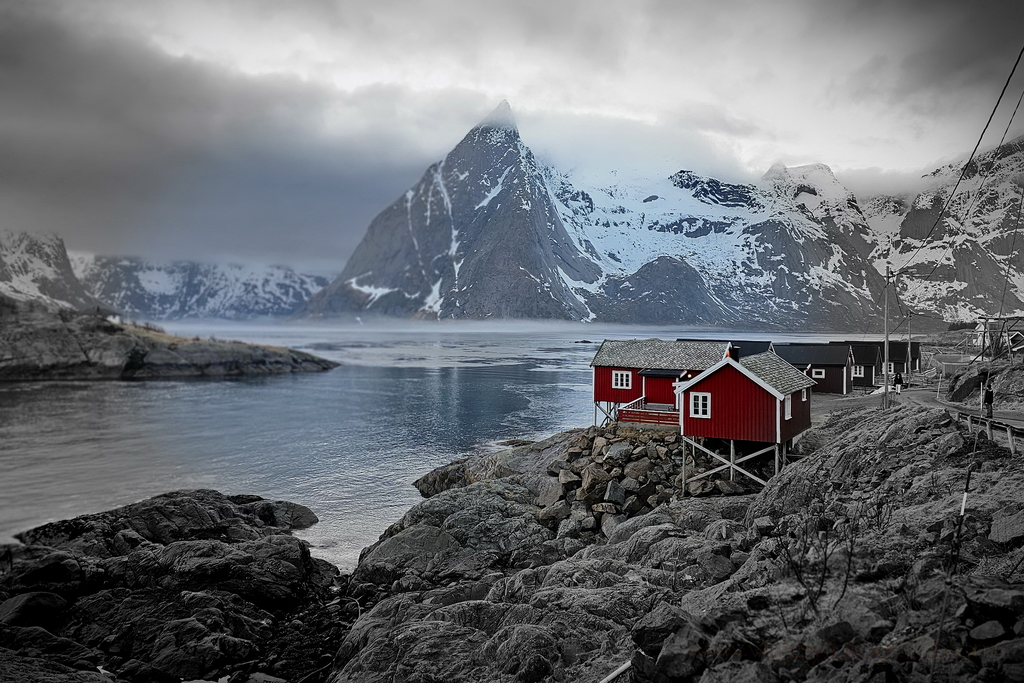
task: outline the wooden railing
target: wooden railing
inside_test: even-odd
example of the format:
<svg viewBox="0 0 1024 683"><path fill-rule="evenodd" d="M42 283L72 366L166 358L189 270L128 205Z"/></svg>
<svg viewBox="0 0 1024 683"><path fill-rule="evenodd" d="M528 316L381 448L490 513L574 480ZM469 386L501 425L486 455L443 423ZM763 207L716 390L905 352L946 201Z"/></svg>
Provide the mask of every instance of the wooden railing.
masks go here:
<svg viewBox="0 0 1024 683"><path fill-rule="evenodd" d="M1006 436L1011 454L1015 454L1017 450L1016 438L1024 438L1024 428L990 418L983 417L960 411L951 411L953 416L958 422L965 420L969 431L973 433L976 425L984 427L988 438L992 441L997 430Z"/></svg>
<svg viewBox="0 0 1024 683"><path fill-rule="evenodd" d="M619 408L617 412L617 420L620 422L659 425L679 425L679 412L673 406L668 409L649 409L646 399L641 397ZM652 404L659 407L667 404Z"/></svg>

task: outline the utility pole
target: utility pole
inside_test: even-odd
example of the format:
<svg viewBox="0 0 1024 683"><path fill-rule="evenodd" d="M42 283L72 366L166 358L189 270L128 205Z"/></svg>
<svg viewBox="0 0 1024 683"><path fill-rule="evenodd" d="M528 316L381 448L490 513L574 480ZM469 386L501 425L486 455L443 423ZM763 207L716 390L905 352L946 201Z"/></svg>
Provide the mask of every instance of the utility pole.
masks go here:
<svg viewBox="0 0 1024 683"><path fill-rule="evenodd" d="M890 401L889 390L890 386L889 373L889 345L888 314L889 310L888 292L890 277L890 269L887 264L884 297L884 351L883 370L884 382L883 409L888 409L890 406Z"/></svg>
<svg viewBox="0 0 1024 683"><path fill-rule="evenodd" d="M908 309L907 326L908 327L907 352L908 365L907 366L907 383L909 386L913 374L914 364L912 346L912 332L911 325L913 312Z"/></svg>

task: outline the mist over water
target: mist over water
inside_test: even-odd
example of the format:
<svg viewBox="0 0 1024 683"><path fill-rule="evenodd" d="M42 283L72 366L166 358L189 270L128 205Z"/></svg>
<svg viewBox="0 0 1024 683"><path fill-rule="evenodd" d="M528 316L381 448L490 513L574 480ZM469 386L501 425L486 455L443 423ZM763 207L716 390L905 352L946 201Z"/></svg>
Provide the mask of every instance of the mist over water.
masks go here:
<svg viewBox="0 0 1024 683"><path fill-rule="evenodd" d="M248 325L218 322L168 324L169 333L283 345L310 351L345 364L327 373L241 379L28 383L0 384L0 542L12 542L15 533L46 522L108 509L179 488L214 488L228 494L249 493L298 502L312 508L322 521L301 535L313 544L315 554L350 570L359 553L421 498L411 483L430 469L511 438L541 438L563 429L588 426L593 420L590 361L598 345L575 342L611 338L696 336L723 338L723 332L534 323L350 325Z"/></svg>

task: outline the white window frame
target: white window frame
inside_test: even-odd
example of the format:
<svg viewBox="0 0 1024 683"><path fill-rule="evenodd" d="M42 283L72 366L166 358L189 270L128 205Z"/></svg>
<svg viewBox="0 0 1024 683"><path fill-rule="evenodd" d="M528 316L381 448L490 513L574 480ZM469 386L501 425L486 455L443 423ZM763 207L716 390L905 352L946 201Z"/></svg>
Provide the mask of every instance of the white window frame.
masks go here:
<svg viewBox="0 0 1024 683"><path fill-rule="evenodd" d="M861 365L854 365L852 371L852 377L857 378L861 378L865 377L865 366Z"/></svg>
<svg viewBox="0 0 1024 683"><path fill-rule="evenodd" d="M691 392L690 397L690 407L689 416L695 418L711 419L711 393L707 392Z"/></svg>
<svg viewBox="0 0 1024 683"><path fill-rule="evenodd" d="M784 419L788 420L792 418L792 395L786 395L784 399Z"/></svg>
<svg viewBox="0 0 1024 683"><path fill-rule="evenodd" d="M806 403L807 399L807 394L808 390L806 388L801 390L801 401Z"/></svg>
<svg viewBox="0 0 1024 683"><path fill-rule="evenodd" d="M621 389L628 390L632 388L632 371L623 371L613 370L611 380L613 389Z"/></svg>
<svg viewBox="0 0 1024 683"><path fill-rule="evenodd" d="M811 368L811 379L825 379L825 368Z"/></svg>

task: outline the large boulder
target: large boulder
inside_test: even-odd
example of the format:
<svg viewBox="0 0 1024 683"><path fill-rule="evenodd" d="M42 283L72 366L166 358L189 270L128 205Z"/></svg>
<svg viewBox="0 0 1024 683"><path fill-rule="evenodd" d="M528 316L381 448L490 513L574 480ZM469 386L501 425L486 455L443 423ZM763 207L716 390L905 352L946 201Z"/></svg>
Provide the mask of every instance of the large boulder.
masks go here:
<svg viewBox="0 0 1024 683"><path fill-rule="evenodd" d="M321 659L336 648L347 613L335 599L341 580L337 568L310 555L308 544L290 535L289 530L313 524L317 517L305 506L253 496L229 497L213 490L173 492L111 511L48 524L18 535L31 545L10 547L11 569L0 576L0 593L12 596L0 605L0 641L28 657L0 659L0 680L35 680L31 676L9 677L34 665L43 681L52 672L35 659L79 668L82 661L101 666L128 681L174 681L184 679L217 679L244 669L255 673L262 666L298 679L323 666ZM334 609L324 609L323 604L333 601Z"/></svg>

